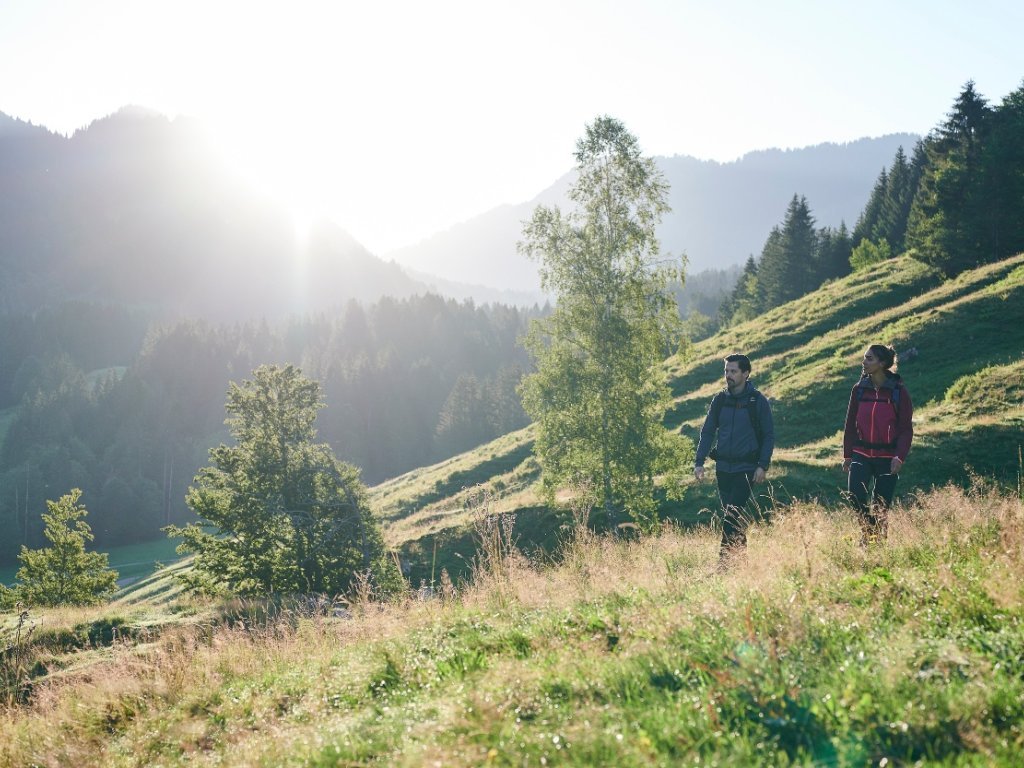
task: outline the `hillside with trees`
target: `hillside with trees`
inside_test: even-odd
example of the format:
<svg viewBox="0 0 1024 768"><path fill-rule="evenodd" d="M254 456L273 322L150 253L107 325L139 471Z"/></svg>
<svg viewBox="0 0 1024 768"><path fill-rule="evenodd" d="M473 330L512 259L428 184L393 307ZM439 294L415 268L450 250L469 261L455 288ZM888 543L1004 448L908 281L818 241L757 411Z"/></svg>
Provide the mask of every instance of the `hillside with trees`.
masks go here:
<svg viewBox="0 0 1024 768"><path fill-rule="evenodd" d="M1024 159L1019 140L1024 125L1024 86L1006 97L994 108L967 82L943 122L914 146L910 157L901 145L890 164L883 168L851 232L845 226L817 228L807 196L794 194L781 224L772 229L757 258L750 256L731 295L720 305L719 322L741 322L805 294L828 281L907 252L951 277L969 268L1015 255L1024 249Z"/></svg>
<svg viewBox="0 0 1024 768"><path fill-rule="evenodd" d="M119 590L109 605L71 610L21 606L0 616L0 762L15 764L405 764L978 764L1015 767L1024 746L1024 684L1018 666L1024 642L1024 462L1024 253L1001 250L1019 240L1018 206L1004 198L1023 174L1002 131L1016 113L1016 94L991 111L968 85L947 121L908 160L901 150L856 226L843 275L820 276L833 230L818 230L808 200L797 193L750 272L751 297L774 302L673 354L660 331L679 327L653 227L664 207L664 186L616 120L599 119L578 147L580 213L539 206L523 237L564 302L532 325L538 370L522 387L535 424L363 490L356 471L318 439L313 428L340 344L387 337L417 388L459 367L421 363L424 344L454 338L446 321L465 329L463 352L501 356L499 335L480 338L477 311L491 330L513 326L507 310L426 298L352 305L343 322L305 318L282 326L176 324L147 337L138 362L86 375L68 352L55 364L26 363L18 411L6 413L4 453L39 434L62 485L87 469L89 441L161 412L170 427L194 418L192 399L145 392L147 369L182 386L213 384L229 364L247 380L227 389L231 443L214 448L187 496L197 524L169 528L196 555ZM718 501L711 486L686 478L676 486L648 447L647 423L679 446L696 433L722 380L722 356L736 349L750 355L758 388L773 402L776 447L767 484L758 488L747 551L723 565L718 556ZM843 495L842 426L865 346L873 341L894 344L904 385L914 398L914 436L885 538L866 541ZM85 563L78 488L56 502L45 485L32 492L49 501L48 538L74 523L73 559ZM145 406L110 418L81 405L126 381ZM386 378L375 379L383 410L352 409L409 421ZM485 388L459 376L447 399L472 404ZM143 443L128 440L114 465L142 469ZM436 423L470 427L479 415L458 406ZM289 365L263 365L273 355L303 360L320 384ZM629 515L638 527L590 513L597 504ZM88 563L101 571L96 595L113 588L102 556ZM909 208L907 177L918 157L923 163ZM904 251L892 255L887 237L896 239L906 210ZM13 609L20 593L3 587L0 605ZM636 346L614 359L603 346ZM630 469L606 481L611 462ZM624 425L610 450L599 443Z"/></svg>
<svg viewBox="0 0 1024 768"><path fill-rule="evenodd" d="M906 356L899 369L915 399L915 440L901 483L904 497L950 482L967 487L976 476L1014 490L1020 479L1019 447L1024 421L1024 366L1019 356L1024 343L1024 254L967 271L951 281L935 269L904 255L832 282L803 297L693 344L685 358L666 362L674 403L665 415L664 425L695 440L712 396L722 388L722 356L742 348L753 362L752 381L771 401L775 419L776 448L768 481L757 500L767 509L794 499L817 498L828 504L841 504L847 478L841 469L841 434L851 387L859 378L861 356L866 346L881 338ZM515 537L526 550L551 548L574 515L572 504L548 505L538 485L540 470L532 454L536 431L532 426L437 465L422 468L372 487L369 492L385 524L385 537L415 563L414 576L428 579L443 567L464 574L473 539L470 510L474 492L488 494L493 512L515 517ZM658 516L686 526L712 524L718 501L712 484L689 484L679 502L659 496Z"/></svg>
<svg viewBox="0 0 1024 768"><path fill-rule="evenodd" d="M81 488L98 544L105 547L156 538L162 526L189 520L184 494L211 447L226 438L223 403L230 382L246 379L260 364L293 364L320 384L327 407L318 419L319 433L341 459L361 469L363 481L373 483L460 452L527 424L515 387L531 362L517 341L537 312L502 306L479 306L428 295L399 300L388 298L367 306L352 301L342 314L310 316L276 324L215 325L198 321L182 321L149 327L143 314L85 304L63 304L58 310L5 318L0 327L4 364L0 371L0 524L13 534L0 539L0 562L12 562L21 544L37 547L44 531L34 510L57 489Z"/></svg>
<svg viewBox="0 0 1024 768"><path fill-rule="evenodd" d="M760 498L769 519L750 530L747 557L724 573L717 570L718 534L708 526L715 503L707 486L690 485L683 499L661 508L670 524L649 535L612 538L588 528L585 508L543 506L529 428L369 490L388 545L413 564L406 598L380 601L368 590L352 589L340 604L293 599L226 601L189 596L179 586L190 565L179 563L123 589L107 607L58 612L36 609L0 616L8 653L0 657L6 712L0 727L0 760L13 764L135 765L139 759L181 766L201 758L227 765L304 763L507 764L530 762L633 765L686 762L879 764L899 761L1016 766L1022 745L1024 687L1017 664L1024 637L1020 436L1024 430L1024 364L1020 361L1024 255L965 271L953 279L904 256L866 268L695 346L690 357L669 366L677 401L666 423L692 431L719 382L722 349L749 349L759 382L781 416L770 493ZM918 405L916 434L887 542L861 548L853 515L839 502L839 429L864 342L889 331L902 351L911 343L920 353L900 366Z"/></svg>

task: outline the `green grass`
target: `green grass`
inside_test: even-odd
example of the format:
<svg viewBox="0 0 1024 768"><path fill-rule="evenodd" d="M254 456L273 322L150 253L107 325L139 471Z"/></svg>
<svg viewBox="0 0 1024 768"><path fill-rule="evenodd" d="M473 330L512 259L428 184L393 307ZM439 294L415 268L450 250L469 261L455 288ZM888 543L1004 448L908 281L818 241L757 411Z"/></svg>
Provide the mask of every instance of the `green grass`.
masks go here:
<svg viewBox="0 0 1024 768"><path fill-rule="evenodd" d="M557 563L533 563L507 549L453 600L356 607L351 619L329 619L292 611L273 613L206 613L213 618L141 633L122 609L82 618L50 636L41 658L58 647L82 646L90 665L69 664L33 685L31 699L0 720L0 765L43 764L104 765L517 765L1016 765L1024 745L1024 680L1018 672L1024 643L1024 510L1019 499L981 488L970 493L951 487L931 492L893 515L889 542L861 550L852 519L837 510L804 502L788 507L773 525L752 530L748 555L722 574L716 571L717 538L713 532L672 528L652 537L623 542L580 533L562 548Z"/></svg>
<svg viewBox="0 0 1024 768"><path fill-rule="evenodd" d="M178 560L182 557L174 551L179 542L166 538L162 538L146 542L112 548L108 553L110 566L118 571L121 580L135 580L151 575L157 568L158 564L169 564Z"/></svg>

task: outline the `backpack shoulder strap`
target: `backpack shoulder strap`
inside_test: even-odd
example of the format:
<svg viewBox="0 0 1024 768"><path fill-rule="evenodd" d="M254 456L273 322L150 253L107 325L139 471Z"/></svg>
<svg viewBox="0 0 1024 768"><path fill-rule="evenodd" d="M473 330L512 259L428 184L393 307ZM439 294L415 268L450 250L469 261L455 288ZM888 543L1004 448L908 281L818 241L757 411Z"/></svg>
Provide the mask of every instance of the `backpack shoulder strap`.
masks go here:
<svg viewBox="0 0 1024 768"><path fill-rule="evenodd" d="M890 401L898 414L899 409L900 394L902 387L902 383L898 381L893 385ZM859 382L855 387L857 391L857 401L859 402L863 399L865 390L868 388Z"/></svg>
<svg viewBox="0 0 1024 768"><path fill-rule="evenodd" d="M713 397L709 410L714 416L714 420L717 425L719 422L722 409L724 405L725 395L723 392L719 392Z"/></svg>
<svg viewBox="0 0 1024 768"><path fill-rule="evenodd" d="M759 413L759 399L768 399L758 390L754 390L749 399L748 407L749 415L751 422L759 448L763 442L763 436Z"/></svg>

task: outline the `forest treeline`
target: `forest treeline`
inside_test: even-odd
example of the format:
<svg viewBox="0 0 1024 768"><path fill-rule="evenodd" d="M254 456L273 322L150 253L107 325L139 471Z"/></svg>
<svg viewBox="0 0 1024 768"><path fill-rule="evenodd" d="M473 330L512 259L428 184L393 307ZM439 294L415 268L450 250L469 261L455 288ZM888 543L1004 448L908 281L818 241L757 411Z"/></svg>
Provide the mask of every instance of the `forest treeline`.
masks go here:
<svg viewBox="0 0 1024 768"><path fill-rule="evenodd" d="M845 226L818 228L806 197L794 193L781 224L772 229L758 258L750 256L732 293L721 305L718 321L725 325L748 320L767 310L806 294L825 282L906 252L951 277L971 267L1004 259L1024 249L1024 85L993 108L969 81L956 99L945 120L915 146L909 158L901 146L889 166L881 170L868 201L851 232Z"/></svg>
<svg viewBox="0 0 1024 768"><path fill-rule="evenodd" d="M516 388L530 361L518 342L530 319L544 310L459 302L429 295L398 300L386 298L368 306L351 301L340 315L296 318L273 327L265 322L224 326L189 320L148 329L145 315L125 309L78 303L26 316L5 316L0 324L0 402L6 429L0 452L0 525L8 535L0 537L0 561L12 562L22 544L38 546L43 539L39 508L73 487L82 489L98 547L159 537L161 526L189 519L184 495L212 445L228 439L223 401L230 381L243 381L258 365L293 363L321 384L326 404L317 421L318 438L331 445L339 458L361 468L364 481L371 483L455 454L527 424Z"/></svg>

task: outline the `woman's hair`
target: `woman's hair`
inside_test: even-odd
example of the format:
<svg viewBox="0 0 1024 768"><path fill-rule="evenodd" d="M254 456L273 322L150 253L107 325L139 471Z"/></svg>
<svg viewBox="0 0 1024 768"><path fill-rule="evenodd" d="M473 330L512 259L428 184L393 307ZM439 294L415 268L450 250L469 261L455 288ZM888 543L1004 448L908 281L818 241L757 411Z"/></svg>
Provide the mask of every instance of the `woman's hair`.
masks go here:
<svg viewBox="0 0 1024 768"><path fill-rule="evenodd" d="M872 344L868 348L881 362L884 369L891 372L895 372L897 367L897 354L894 347L878 344Z"/></svg>

